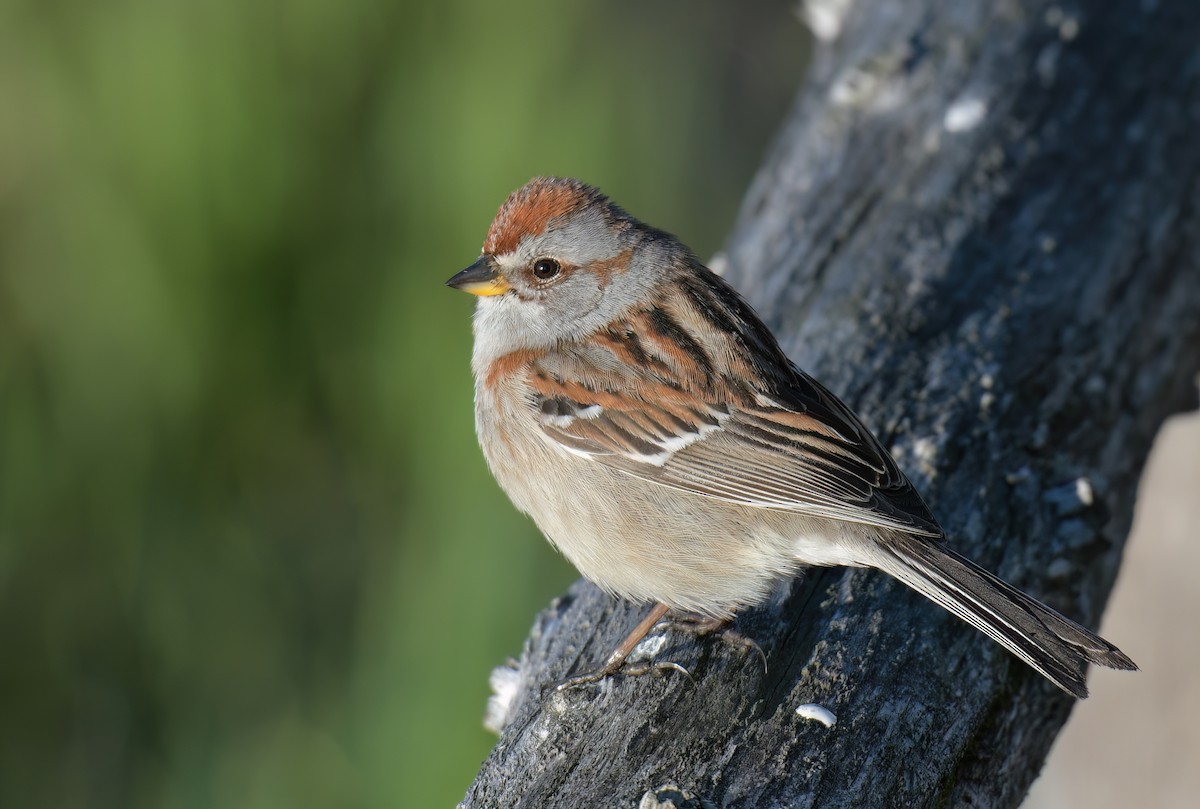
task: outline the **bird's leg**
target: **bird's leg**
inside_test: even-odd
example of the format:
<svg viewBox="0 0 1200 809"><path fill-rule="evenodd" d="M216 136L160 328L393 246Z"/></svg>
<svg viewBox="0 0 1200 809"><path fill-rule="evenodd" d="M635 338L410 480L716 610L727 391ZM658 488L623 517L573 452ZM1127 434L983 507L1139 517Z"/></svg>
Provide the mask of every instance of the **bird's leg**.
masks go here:
<svg viewBox="0 0 1200 809"><path fill-rule="evenodd" d="M719 631L730 630L734 619L727 617L720 617L708 616L696 613L673 614L669 619L669 623L679 630L693 634L699 637L705 637Z"/></svg>
<svg viewBox="0 0 1200 809"><path fill-rule="evenodd" d="M624 665L628 657L642 640L670 609L668 605L659 603L650 612L613 651L602 667L592 672L570 678L559 685L559 690L597 682L618 672ZM654 668L671 669L687 672L675 663L656 665ZM646 673L650 668L629 672L633 674Z"/></svg>
<svg viewBox="0 0 1200 809"><path fill-rule="evenodd" d="M656 605L616 648L602 666L594 671L567 679L558 686L559 690L595 683L619 672L629 676L639 676L653 671L672 670L678 671L690 677L690 673L676 662L653 662L626 665L627 659L652 628L660 622L670 609L667 605L661 603ZM767 670L767 657L759 644L732 629L732 618L720 618L695 614L671 615L667 620L669 626L702 638L720 632L722 640L746 651L757 653L762 662L765 674Z"/></svg>
<svg viewBox="0 0 1200 809"><path fill-rule="evenodd" d="M764 651L758 643L746 637L732 628L733 619L694 614L672 615L668 620L670 625L675 628L702 638L719 632L723 641L727 642L748 652L753 651L760 657L764 668L764 674L767 670L767 659Z"/></svg>

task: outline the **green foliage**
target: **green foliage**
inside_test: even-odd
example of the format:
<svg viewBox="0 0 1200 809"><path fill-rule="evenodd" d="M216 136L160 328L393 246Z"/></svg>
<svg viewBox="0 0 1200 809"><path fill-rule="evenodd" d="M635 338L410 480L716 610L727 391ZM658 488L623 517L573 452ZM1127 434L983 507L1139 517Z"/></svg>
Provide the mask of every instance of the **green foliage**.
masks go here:
<svg viewBox="0 0 1200 809"><path fill-rule="evenodd" d="M572 174L600 185L636 214L680 234L702 254L715 250L804 64L804 38L784 3L751 8L711 1L577 5L551 2L214 1L7 2L0 10L0 528L0 806L223 807L446 806L458 799L494 740L480 726L489 668L516 653L535 612L575 576L507 502L489 477L473 439L469 366L469 300L441 283L475 257L490 218L506 194L536 173Z"/></svg>

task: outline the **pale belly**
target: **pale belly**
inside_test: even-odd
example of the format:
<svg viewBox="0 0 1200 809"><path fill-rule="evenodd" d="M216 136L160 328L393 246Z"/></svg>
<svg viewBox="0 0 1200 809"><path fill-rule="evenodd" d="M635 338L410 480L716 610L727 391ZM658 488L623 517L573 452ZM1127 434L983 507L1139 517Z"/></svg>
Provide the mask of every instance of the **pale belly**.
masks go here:
<svg viewBox="0 0 1200 809"><path fill-rule="evenodd" d="M504 439L491 411L477 412L477 429L484 454L498 482L521 511L530 515L543 533L586 578L616 595L637 601L658 601L683 610L721 616L765 599L779 579L792 575L802 565L858 564L852 549L862 541L860 527L793 513L738 505L653 484L550 445L534 430L538 429L530 418L531 431ZM505 419L506 426L526 421Z"/></svg>

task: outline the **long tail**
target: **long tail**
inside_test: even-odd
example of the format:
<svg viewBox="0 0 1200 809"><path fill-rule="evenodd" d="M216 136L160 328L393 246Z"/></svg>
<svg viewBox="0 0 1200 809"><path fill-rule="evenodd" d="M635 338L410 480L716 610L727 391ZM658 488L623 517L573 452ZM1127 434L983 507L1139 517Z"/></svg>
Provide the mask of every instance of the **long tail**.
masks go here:
<svg viewBox="0 0 1200 809"><path fill-rule="evenodd" d="M1010 585L940 543L907 536L895 536L880 545L875 565L991 637L1059 687L1081 699L1088 695L1085 678L1087 662L1116 669L1137 670L1136 664L1116 647L1102 638Z"/></svg>

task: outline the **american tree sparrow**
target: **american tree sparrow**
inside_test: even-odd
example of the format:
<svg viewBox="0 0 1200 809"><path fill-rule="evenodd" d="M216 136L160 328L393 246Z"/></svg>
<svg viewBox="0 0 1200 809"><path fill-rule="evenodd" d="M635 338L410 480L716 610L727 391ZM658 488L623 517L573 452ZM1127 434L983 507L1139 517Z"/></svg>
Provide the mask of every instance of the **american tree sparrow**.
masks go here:
<svg viewBox="0 0 1200 809"><path fill-rule="evenodd" d="M571 179L536 178L507 198L489 229L480 259L446 283L479 297L474 319L475 414L478 438L493 475L512 501L586 577L615 596L658 605L590 680L616 672L639 640L669 608L719 619L764 600L776 582L808 564L880 568L988 635L1065 691L1084 698L1087 661L1117 669L1137 668L1118 648L955 553L920 496L878 440L840 400L792 363L748 304L674 237L634 219L593 188Z"/></svg>

